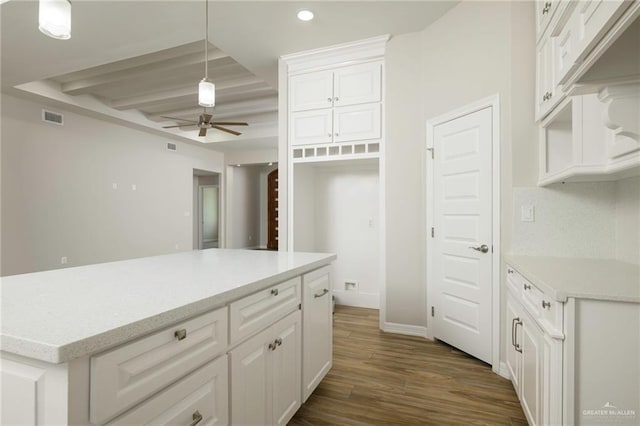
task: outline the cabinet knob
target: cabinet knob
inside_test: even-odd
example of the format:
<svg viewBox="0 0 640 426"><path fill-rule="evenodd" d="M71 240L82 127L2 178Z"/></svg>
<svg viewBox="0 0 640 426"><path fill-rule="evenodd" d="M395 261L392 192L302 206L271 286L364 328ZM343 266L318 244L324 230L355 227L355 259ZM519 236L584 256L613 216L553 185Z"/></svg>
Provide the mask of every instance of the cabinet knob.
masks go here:
<svg viewBox="0 0 640 426"><path fill-rule="evenodd" d="M524 286L524 290L529 290L531 289L531 285L529 285L525 283Z"/></svg>
<svg viewBox="0 0 640 426"><path fill-rule="evenodd" d="M193 421L190 424L190 426L194 426L198 424L203 418L202 414L201 414L198 410L193 413L192 418Z"/></svg>
<svg viewBox="0 0 640 426"><path fill-rule="evenodd" d="M515 272L511 269L508 269L507 272L508 274L512 274Z"/></svg>
<svg viewBox="0 0 640 426"><path fill-rule="evenodd" d="M276 347L275 343L269 343L268 348L272 351L276 349Z"/></svg>
<svg viewBox="0 0 640 426"><path fill-rule="evenodd" d="M182 329L175 331L174 335L179 341L183 340L187 337L187 333L186 329Z"/></svg>
<svg viewBox="0 0 640 426"><path fill-rule="evenodd" d="M334 136L339 136L339 133L334 133Z"/></svg>
<svg viewBox="0 0 640 426"><path fill-rule="evenodd" d="M279 292L277 288L273 288L275 289L272 289L270 293L274 296L276 296L280 293Z"/></svg>
<svg viewBox="0 0 640 426"><path fill-rule="evenodd" d="M542 307L543 309L548 308L550 308L551 304L550 302L546 301L543 300L542 303Z"/></svg>
<svg viewBox="0 0 640 426"><path fill-rule="evenodd" d="M339 101L339 98L338 97L334 97L334 101L337 101L335 102Z"/></svg>
<svg viewBox="0 0 640 426"><path fill-rule="evenodd" d="M281 338L277 338L275 341L275 345L277 346L281 346L282 344L282 340Z"/></svg>
<svg viewBox="0 0 640 426"><path fill-rule="evenodd" d="M331 103L332 102L332 98L330 97L326 99L329 100L327 101Z"/></svg>
<svg viewBox="0 0 640 426"><path fill-rule="evenodd" d="M330 133L327 134L329 138L330 137L333 135Z"/></svg>

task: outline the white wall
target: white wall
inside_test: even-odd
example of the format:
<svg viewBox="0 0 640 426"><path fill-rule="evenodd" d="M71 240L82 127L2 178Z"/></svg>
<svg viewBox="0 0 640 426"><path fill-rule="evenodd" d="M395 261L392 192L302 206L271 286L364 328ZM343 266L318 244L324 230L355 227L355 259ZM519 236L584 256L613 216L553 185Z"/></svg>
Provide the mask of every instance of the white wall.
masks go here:
<svg viewBox="0 0 640 426"><path fill-rule="evenodd" d="M296 219L294 249L300 251L332 252L337 254L337 259L333 265L334 294L339 304L378 308L379 304L380 281L378 275L380 258L379 253L380 228L379 223L379 177L377 161L356 161L345 164L339 162L329 165L321 163L314 165L296 165L294 178L295 186L294 206ZM345 291L345 281L356 281L358 286L356 290Z"/></svg>
<svg viewBox="0 0 640 426"><path fill-rule="evenodd" d="M61 268L61 257L67 256L69 266L74 266L188 250L192 248L193 168L222 172L223 154L184 143L177 143L177 152L166 151L166 144L169 140L150 134L58 109L64 114L65 126L57 126L40 121L42 105L3 94L2 99L2 275Z"/></svg>
<svg viewBox="0 0 640 426"><path fill-rule="evenodd" d="M394 37L388 43L386 59L387 85L386 182L387 270L386 321L425 327L427 314L426 281L425 171L426 167L425 126L428 119L497 93L500 97L502 217L502 251L508 251L511 242L512 180L533 185L536 167L537 139L533 121L535 53L533 2L462 2L439 20L421 32Z"/></svg>

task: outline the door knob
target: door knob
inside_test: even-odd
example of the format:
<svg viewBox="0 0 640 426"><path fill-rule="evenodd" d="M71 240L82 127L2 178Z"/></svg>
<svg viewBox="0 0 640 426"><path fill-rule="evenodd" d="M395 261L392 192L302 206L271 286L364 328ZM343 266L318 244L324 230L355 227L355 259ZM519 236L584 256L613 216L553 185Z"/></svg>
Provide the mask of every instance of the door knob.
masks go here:
<svg viewBox="0 0 640 426"><path fill-rule="evenodd" d="M487 245L484 244L478 247L474 247L472 246L468 247L470 248L483 253L487 253L489 249Z"/></svg>

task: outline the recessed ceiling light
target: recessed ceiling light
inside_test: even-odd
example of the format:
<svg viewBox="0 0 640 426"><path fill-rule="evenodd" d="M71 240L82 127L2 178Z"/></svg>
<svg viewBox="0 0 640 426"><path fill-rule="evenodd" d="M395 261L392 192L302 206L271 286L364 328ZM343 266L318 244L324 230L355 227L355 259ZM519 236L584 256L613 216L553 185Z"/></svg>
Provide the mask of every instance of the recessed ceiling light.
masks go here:
<svg viewBox="0 0 640 426"><path fill-rule="evenodd" d="M305 9L298 11L297 16L298 19L302 21L311 21L314 17L314 15L312 11Z"/></svg>

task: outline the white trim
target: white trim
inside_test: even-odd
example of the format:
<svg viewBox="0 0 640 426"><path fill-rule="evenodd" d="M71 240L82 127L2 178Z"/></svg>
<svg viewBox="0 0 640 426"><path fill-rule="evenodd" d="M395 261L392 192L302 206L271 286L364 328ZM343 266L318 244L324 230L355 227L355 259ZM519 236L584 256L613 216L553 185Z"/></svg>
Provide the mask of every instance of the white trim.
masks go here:
<svg viewBox="0 0 640 426"><path fill-rule="evenodd" d="M335 303L338 305L342 305L354 307L359 307L373 309L379 309L379 305L380 297L379 293L370 293L355 291L336 290L335 288L332 290L335 297Z"/></svg>
<svg viewBox="0 0 640 426"><path fill-rule="evenodd" d="M361 62L374 59L384 59L386 44L390 37L390 34L370 38L301 52L281 56L279 59L287 64L289 75L301 72L316 70L325 67L334 67L340 65L346 65L353 62Z"/></svg>
<svg viewBox="0 0 640 426"><path fill-rule="evenodd" d="M428 120L426 126L426 148L433 148L433 132L435 126L487 108L492 108L492 247L492 328L492 370L500 375L500 314L501 310L500 289L500 262L501 256L500 233L500 210L501 206L500 187L501 178L500 161L500 108L499 95L495 94L439 116ZM433 197L433 169L431 156L427 154L426 167L426 195L427 207L426 211L427 233L427 265L426 269L427 305L427 338L433 338L433 331L429 300L434 300L433 290L429 284L432 280L431 274L433 262L433 240L430 235L430 228L434 226Z"/></svg>
<svg viewBox="0 0 640 426"><path fill-rule="evenodd" d="M423 337L427 339L434 340L427 335L427 328L422 326L404 324L388 322L381 323L381 330L388 333L392 333L406 335L414 336Z"/></svg>
<svg viewBox="0 0 640 426"><path fill-rule="evenodd" d="M494 370L497 374L508 380L511 380L511 375L508 368L506 363L501 361L499 364L499 367L496 372L496 370Z"/></svg>

